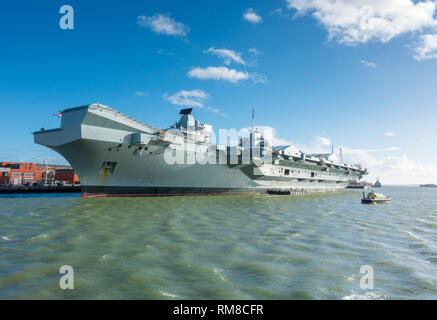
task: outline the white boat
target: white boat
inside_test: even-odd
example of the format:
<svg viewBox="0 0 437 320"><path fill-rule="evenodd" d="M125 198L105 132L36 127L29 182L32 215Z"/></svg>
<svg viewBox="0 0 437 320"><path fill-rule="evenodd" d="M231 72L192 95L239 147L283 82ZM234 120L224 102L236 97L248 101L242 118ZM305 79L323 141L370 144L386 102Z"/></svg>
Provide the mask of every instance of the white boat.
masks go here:
<svg viewBox="0 0 437 320"><path fill-rule="evenodd" d="M386 196L381 193L377 193L372 191L372 192L367 193L367 196L363 191L363 197L361 201L364 204L385 203L388 203L393 199Z"/></svg>

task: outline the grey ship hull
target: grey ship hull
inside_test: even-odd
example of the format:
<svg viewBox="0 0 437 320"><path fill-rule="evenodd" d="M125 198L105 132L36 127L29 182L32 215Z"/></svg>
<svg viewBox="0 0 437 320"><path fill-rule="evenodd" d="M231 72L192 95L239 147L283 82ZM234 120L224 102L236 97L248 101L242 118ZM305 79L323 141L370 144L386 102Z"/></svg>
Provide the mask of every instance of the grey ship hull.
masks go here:
<svg viewBox="0 0 437 320"><path fill-rule="evenodd" d="M354 181L361 177L364 171L360 169L346 169L337 167L327 171L325 167L316 162L294 160L286 161L278 159L269 164L253 161L248 164L201 164L189 160L195 156L194 152L185 151L186 164L168 164L164 158L165 149L171 144L159 135L160 131L105 106L94 104L92 105L64 110L62 120L61 128L34 132L35 142L54 150L63 156L72 166L80 178L83 196L150 196L266 193L270 190L334 191L345 188L349 182ZM213 149L215 153L207 155L214 160L226 160L226 155L216 146L204 144L199 146L197 153ZM280 173L280 168L287 168L292 172L288 177ZM146 137L145 141L132 141L140 133Z"/></svg>

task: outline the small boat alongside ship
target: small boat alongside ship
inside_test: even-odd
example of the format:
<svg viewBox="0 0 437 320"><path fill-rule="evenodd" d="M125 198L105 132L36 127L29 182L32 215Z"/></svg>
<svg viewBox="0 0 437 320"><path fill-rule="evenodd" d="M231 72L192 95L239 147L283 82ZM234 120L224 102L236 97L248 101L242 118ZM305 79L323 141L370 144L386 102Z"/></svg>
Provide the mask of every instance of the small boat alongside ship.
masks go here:
<svg viewBox="0 0 437 320"><path fill-rule="evenodd" d="M366 194L363 191L363 197L360 201L364 204L371 204L384 203L388 203L393 199L391 198L386 196L381 193L377 193L372 191Z"/></svg>
<svg viewBox="0 0 437 320"><path fill-rule="evenodd" d="M380 183L379 179L378 177L375 183L372 183L374 184L364 181L355 181L348 184L346 188L349 189L364 189L381 188L382 186L381 181Z"/></svg>
<svg viewBox="0 0 437 320"><path fill-rule="evenodd" d="M379 180L379 179L378 177L376 181L373 185L373 188L381 188L382 186L382 185Z"/></svg>
<svg viewBox="0 0 437 320"><path fill-rule="evenodd" d="M294 189L296 190L290 189L268 189L266 192L267 194L272 195L304 195L308 194L308 192L302 189Z"/></svg>
<svg viewBox="0 0 437 320"><path fill-rule="evenodd" d="M345 187L348 189L371 189L372 187L372 185L366 182L353 181L355 182L351 182Z"/></svg>

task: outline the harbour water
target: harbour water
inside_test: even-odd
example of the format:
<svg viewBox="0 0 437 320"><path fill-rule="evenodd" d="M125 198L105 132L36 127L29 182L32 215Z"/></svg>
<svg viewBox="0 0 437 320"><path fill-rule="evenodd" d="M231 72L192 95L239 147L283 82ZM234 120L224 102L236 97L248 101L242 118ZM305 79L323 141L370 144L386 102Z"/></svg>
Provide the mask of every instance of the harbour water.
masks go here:
<svg viewBox="0 0 437 320"><path fill-rule="evenodd" d="M297 196L223 196L135 198L81 198L76 194L4 195L0 197L0 299L41 299L437 299L437 189L412 187L384 187L378 190L393 198L392 203L381 205L364 205L360 203L361 191L344 191L328 194ZM61 290L59 285L61 265L71 265L74 270L74 290ZM362 265L372 266L374 275L373 289L361 289L360 284Z"/></svg>

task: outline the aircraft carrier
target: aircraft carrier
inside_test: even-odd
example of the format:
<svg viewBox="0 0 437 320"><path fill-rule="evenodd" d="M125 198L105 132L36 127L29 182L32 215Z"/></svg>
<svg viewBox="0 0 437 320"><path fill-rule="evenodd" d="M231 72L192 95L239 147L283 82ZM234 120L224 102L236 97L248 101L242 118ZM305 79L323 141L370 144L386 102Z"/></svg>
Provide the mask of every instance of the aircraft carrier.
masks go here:
<svg viewBox="0 0 437 320"><path fill-rule="evenodd" d="M212 126L195 120L191 109L180 110L180 120L165 130L161 130L139 121L101 104L89 105L62 110L61 128L33 132L35 143L45 146L61 154L71 165L79 176L83 197L100 196L154 196L187 195L244 194L254 193L277 194L287 194L328 191L333 191L345 188L350 183L358 180L368 172L359 166L344 163L337 158L334 153L322 154L307 154L300 151L293 145L273 146L260 129L252 127L248 137L240 137L237 145L225 145L211 142Z"/></svg>

